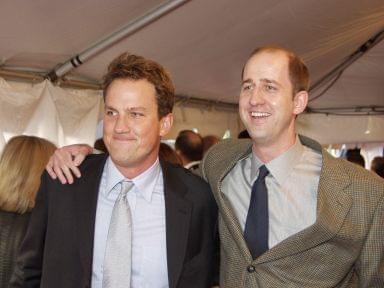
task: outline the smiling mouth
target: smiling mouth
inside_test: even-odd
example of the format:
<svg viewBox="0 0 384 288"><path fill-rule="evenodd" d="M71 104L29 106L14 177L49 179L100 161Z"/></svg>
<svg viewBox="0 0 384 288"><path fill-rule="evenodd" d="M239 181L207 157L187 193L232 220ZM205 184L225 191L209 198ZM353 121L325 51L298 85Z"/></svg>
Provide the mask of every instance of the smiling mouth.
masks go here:
<svg viewBox="0 0 384 288"><path fill-rule="evenodd" d="M123 142L127 142L135 140L136 139L130 138L115 137L114 136L113 140Z"/></svg>
<svg viewBox="0 0 384 288"><path fill-rule="evenodd" d="M265 112L252 112L250 113L253 118L263 118L268 117L272 114L271 113Z"/></svg>

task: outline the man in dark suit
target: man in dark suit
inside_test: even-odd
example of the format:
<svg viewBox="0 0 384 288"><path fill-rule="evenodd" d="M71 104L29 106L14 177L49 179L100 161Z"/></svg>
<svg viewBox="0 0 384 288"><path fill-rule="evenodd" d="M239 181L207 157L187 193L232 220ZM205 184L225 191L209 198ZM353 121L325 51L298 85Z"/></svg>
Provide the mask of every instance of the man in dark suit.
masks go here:
<svg viewBox="0 0 384 288"><path fill-rule="evenodd" d="M215 269L215 254L217 209L209 187L203 180L182 168L158 160L160 140L171 129L173 120L172 111L174 100L174 88L168 73L157 63L141 57L124 53L112 62L104 79L104 94L105 106L103 139L110 154L89 156L80 167L82 178L72 185L64 185L44 174L28 230L19 255L17 268L11 281L11 287L114 287L210 287Z"/></svg>

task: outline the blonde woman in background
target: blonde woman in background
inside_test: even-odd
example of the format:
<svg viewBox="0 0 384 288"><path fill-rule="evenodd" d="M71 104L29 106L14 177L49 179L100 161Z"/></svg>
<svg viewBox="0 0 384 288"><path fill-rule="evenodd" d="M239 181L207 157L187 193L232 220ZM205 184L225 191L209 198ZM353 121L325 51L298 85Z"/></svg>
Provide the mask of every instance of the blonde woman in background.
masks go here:
<svg viewBox="0 0 384 288"><path fill-rule="evenodd" d="M36 194L40 185L40 177L44 169L46 164L56 148L54 144L44 139L32 136L16 136L7 142L0 159L0 287L8 287L8 282L12 273L18 248L24 236L29 221L30 211L34 206Z"/></svg>

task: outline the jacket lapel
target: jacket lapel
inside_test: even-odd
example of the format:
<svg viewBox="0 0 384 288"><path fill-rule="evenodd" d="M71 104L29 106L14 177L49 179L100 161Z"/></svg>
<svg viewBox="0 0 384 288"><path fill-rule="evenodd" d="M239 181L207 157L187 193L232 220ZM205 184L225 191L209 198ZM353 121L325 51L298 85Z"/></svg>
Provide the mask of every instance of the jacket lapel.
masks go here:
<svg viewBox="0 0 384 288"><path fill-rule="evenodd" d="M75 202L77 214L77 231L78 237L80 258L83 267L84 283L90 283L93 254L94 232L96 211L98 194L100 182L105 162L107 155L99 155L97 159L93 159L87 163L87 167L82 171L82 177L74 183L75 195L76 202Z"/></svg>
<svg viewBox="0 0 384 288"><path fill-rule="evenodd" d="M166 221L166 232L167 256L169 287L173 288L176 287L182 269L185 256L187 243L188 239L189 225L191 217L192 209L191 205L184 197L188 191L188 187L178 178L176 174L171 172L173 168L164 162L160 162L163 170L165 199Z"/></svg>
<svg viewBox="0 0 384 288"><path fill-rule="evenodd" d="M319 182L317 206L317 218L315 223L309 227L287 238L272 248L255 260L255 264L274 260L301 252L309 249L332 238L340 229L349 211L352 204L352 199L345 190L349 186L350 180L348 176L343 170L343 166L325 151L323 151L323 164Z"/></svg>
<svg viewBox="0 0 384 288"><path fill-rule="evenodd" d="M323 161L318 190L317 211L317 219L314 224L300 232L284 240L256 259L253 263L260 263L275 260L284 257L306 250L330 239L339 231L352 204L352 200L345 190L349 186L350 180L339 161L330 156L317 142L300 135L300 139L304 145L308 146L315 150L322 151ZM252 258L243 236L243 232L230 203L222 192L221 186L224 178L236 164L238 160L251 153L252 142L241 142L235 149L237 151L230 151L233 149L228 149L228 155L232 154L234 157L223 157L232 160L221 163L222 167L226 167L221 174L216 173L212 173L209 178L213 183L212 188L218 187L215 197L219 207L220 214L222 218L236 242L244 258L252 261Z"/></svg>
<svg viewBox="0 0 384 288"><path fill-rule="evenodd" d="M242 153L234 153L235 157L229 162L224 164L222 167L226 167L218 177L217 179L214 179L213 183L217 183L216 187L218 187L218 193L215 193L215 197L219 208L219 215L226 224L230 233L231 233L242 254L245 259L251 257L248 247L244 239L242 230L240 224L232 207L232 206L227 198L222 192L222 182L224 178L232 169L240 159L251 153L252 149L252 142L248 141L241 141L241 149Z"/></svg>

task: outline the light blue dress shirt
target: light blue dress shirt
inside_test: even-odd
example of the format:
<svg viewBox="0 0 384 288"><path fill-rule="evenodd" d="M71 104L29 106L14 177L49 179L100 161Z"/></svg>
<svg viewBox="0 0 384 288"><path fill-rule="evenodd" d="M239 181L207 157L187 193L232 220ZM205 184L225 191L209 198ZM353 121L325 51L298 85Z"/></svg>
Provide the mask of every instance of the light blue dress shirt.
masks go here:
<svg viewBox="0 0 384 288"><path fill-rule="evenodd" d="M168 281L168 276L166 246L166 232L164 190L162 170L158 158L155 163L147 170L133 179L128 179L134 183L134 188L129 192L127 196L132 215L132 269L131 288L165 288L169 286ZM91 286L94 288L102 288L103 268L103 264L109 225L114 204L120 191L120 181L126 179L119 171L114 164L110 157L108 158L103 171L98 197L95 226L93 259L92 274L92 281Z"/></svg>

